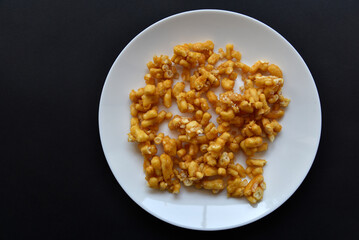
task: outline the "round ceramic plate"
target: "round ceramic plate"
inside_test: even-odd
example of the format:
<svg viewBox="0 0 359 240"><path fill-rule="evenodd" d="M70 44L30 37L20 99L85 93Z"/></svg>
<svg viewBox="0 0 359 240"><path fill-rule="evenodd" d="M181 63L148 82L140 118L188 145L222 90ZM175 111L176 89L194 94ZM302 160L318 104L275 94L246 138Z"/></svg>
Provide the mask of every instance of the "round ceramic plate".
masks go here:
<svg viewBox="0 0 359 240"><path fill-rule="evenodd" d="M138 205L159 219L180 227L202 230L217 230L238 227L255 221L267 215L284 203L296 190L305 178L314 160L319 142L321 130L321 111L319 98L314 81L308 68L299 54L281 35L266 25L254 19L238 13L218 10L200 10L181 13L164 19L150 26L133 39L120 54L114 63L107 77L102 93L99 109L99 126L101 141L105 155L112 172L123 189ZM215 196L208 191L182 187L180 193L176 195L151 189L147 186L142 166L143 158L137 149L137 144L127 142L127 135L130 127L129 92L144 86L143 76L147 73L146 63L155 55L165 54L172 57L174 45L186 43L203 42L207 40L213 40L216 51L231 42L242 54L242 62L251 65L258 60L266 60L281 67L284 77L283 95L291 99L285 115L280 121L283 127L281 132L263 155L268 162L264 169L264 177L267 185L262 202L251 206L246 199L227 198L225 190Z"/></svg>

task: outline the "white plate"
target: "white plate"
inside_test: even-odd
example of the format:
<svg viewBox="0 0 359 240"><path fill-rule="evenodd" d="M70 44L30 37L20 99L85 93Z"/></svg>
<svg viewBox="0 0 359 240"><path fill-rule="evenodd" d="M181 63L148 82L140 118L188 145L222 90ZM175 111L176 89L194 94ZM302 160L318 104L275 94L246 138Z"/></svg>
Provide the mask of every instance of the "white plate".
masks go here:
<svg viewBox="0 0 359 240"><path fill-rule="evenodd" d="M102 93L99 109L99 126L102 145L108 163L116 179L127 194L140 206L151 214L166 222L185 228L203 230L217 230L238 227L255 221L267 215L284 203L295 191L305 178L314 160L319 142L321 130L321 111L319 98L313 78L304 61L294 48L278 33L264 24L252 18L237 13L219 10L199 10L178 14L164 19L150 26L133 39L120 54L114 63L107 77ZM153 190L147 187L142 167L143 159L135 144L126 142L130 126L129 93L131 89L137 89L144 86L143 76L147 72L146 63L152 59L153 55L165 54L171 56L173 47L178 44L211 40L215 43L215 51L220 47L225 48L226 43L233 43L235 48L242 53L242 62L252 65L256 60L265 59L280 66L284 74L284 83L283 95L290 98L291 102L283 119L279 120L284 128L264 155L268 163L264 169L264 176L267 186L262 201L253 207L244 199L226 198L226 190L217 195L195 189L182 187L178 195Z"/></svg>

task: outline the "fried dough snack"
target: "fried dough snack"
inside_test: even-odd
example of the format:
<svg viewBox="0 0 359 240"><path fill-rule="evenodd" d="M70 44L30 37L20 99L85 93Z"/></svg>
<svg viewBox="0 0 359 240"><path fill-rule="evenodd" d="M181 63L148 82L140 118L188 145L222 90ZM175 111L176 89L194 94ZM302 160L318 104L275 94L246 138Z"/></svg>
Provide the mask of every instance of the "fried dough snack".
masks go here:
<svg viewBox="0 0 359 240"><path fill-rule="evenodd" d="M201 43L191 43L178 45L173 48L174 55L170 58L166 55L156 56L147 65L149 71L144 77L146 85L142 88L130 92L129 97L132 103L130 107L132 117L128 141L137 143L144 160L143 166L148 186L155 189L166 190L172 193L179 193L182 184L187 187L192 186L209 190L214 193L218 193L226 188L228 197L244 197L252 204L261 200L266 186L263 177L263 168L268 161L254 158L256 153L266 151L268 147L268 141L273 142L282 128L278 121L282 118L290 101L282 95L282 88L284 83L282 71L277 65L261 60L249 66L241 62L241 52L234 50L233 44L227 44L225 50L219 48L218 53L214 53L214 44L211 40ZM172 131L177 133L178 137L172 138L159 131L159 125L168 119L168 128ZM174 101L181 113L186 113L186 116L174 115L169 111L159 111L160 103L167 108L171 107ZM246 168L235 161L235 155L242 152L247 156ZM239 92L234 91L235 81L239 75L244 83ZM212 90L219 87L223 87L223 92L217 96ZM216 119L208 112L211 107L217 115ZM158 145L163 146L163 154L158 154ZM189 84L189 90L185 91L185 86Z"/></svg>

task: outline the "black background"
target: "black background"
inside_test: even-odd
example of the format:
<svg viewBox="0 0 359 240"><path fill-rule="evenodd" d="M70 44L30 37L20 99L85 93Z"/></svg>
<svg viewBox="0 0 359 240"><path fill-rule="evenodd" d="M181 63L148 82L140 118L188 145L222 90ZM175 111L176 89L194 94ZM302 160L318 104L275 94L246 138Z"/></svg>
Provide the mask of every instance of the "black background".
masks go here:
<svg viewBox="0 0 359 240"><path fill-rule="evenodd" d="M0 201L0 239L113 239L129 237L155 239L175 238L182 239L193 237L205 239L211 236L228 238L227 233L238 239L263 239L274 237L281 239L317 239L346 237L359 240L358 199L359 193L357 145L358 126L357 117L359 101L355 95L358 85L359 1L254 1L119 1L66 1L0 0L0 110L1 114ZM150 215L134 203L121 188L110 171L103 153L98 132L98 107L101 91L107 74L116 57L131 39L151 24L163 18L179 12L203 8L212 8L230 10L251 16L269 25L285 37L297 50L306 62L315 80L321 100L323 121L321 141L314 164L303 183L291 198L275 211L257 222L239 228L216 232L193 231L170 225Z"/></svg>

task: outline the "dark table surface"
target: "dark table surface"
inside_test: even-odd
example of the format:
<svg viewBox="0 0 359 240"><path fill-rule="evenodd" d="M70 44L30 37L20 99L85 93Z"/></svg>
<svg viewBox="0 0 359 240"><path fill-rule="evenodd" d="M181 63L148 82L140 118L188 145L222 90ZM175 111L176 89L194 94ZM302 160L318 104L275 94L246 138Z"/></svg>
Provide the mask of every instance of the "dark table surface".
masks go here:
<svg viewBox="0 0 359 240"><path fill-rule="evenodd" d="M125 237L156 239L184 239L191 236L203 239L212 236L219 237L230 234L241 239L263 239L274 237L281 239L334 239L338 238L359 239L358 200L358 156L356 148L358 131L358 99L355 95L359 86L358 81L359 1L188 1L94 1L0 0L0 107L1 111L0 206L0 239L87 239L118 239ZM225 9L241 13L260 20L275 29L293 45L306 62L316 82L322 105L322 134L318 152L311 170L302 184L292 197L273 213L251 224L231 230L215 232L205 232L183 229L166 223L147 213L129 198L116 181L107 164L100 142L98 128L98 108L101 91L107 74L116 57L131 39L148 26L165 17L184 11L205 8Z"/></svg>

